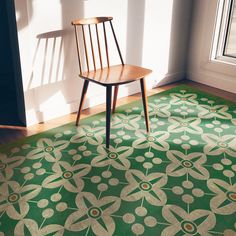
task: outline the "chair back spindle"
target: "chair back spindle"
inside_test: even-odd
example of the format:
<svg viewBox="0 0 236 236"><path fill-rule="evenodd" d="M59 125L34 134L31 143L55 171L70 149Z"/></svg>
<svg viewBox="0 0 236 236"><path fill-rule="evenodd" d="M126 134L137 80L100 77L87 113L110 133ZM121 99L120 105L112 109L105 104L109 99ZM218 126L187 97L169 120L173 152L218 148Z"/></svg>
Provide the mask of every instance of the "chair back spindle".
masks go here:
<svg viewBox="0 0 236 236"><path fill-rule="evenodd" d="M89 66L89 61L87 47L85 35L84 29L84 25L82 25L82 32L84 45L85 55L86 59L87 71L90 71Z"/></svg>
<svg viewBox="0 0 236 236"><path fill-rule="evenodd" d="M99 57L101 69L103 68L102 58L101 51L100 42L99 37L97 24L95 25L96 29L97 43L98 45Z"/></svg>
<svg viewBox="0 0 236 236"><path fill-rule="evenodd" d="M103 22L103 26L104 36L105 45L106 53L107 63L107 67L109 67L110 66L109 61L108 46L107 41L106 30L105 26L105 22Z"/></svg>
<svg viewBox="0 0 236 236"><path fill-rule="evenodd" d="M75 24L74 27L75 31L76 45L78 60L79 64L80 74L82 74L82 68L80 55L80 51L79 42L77 28Z"/></svg>
<svg viewBox="0 0 236 236"><path fill-rule="evenodd" d="M89 30L90 42L91 44L92 56L94 68L95 71L96 69L96 65L94 51L93 42L91 30L91 26L89 25L88 24Z"/></svg>
<svg viewBox="0 0 236 236"><path fill-rule="evenodd" d="M76 46L78 58L80 73L81 74L83 73L82 68L83 68L82 63L82 57L84 56L86 64L86 68L88 72L91 70L91 64L95 72L99 67L99 65L102 70L104 67L103 56L107 57L106 58L105 63L109 68L110 66L109 53L108 40L106 24L104 23L109 22L110 24L111 30L114 40L119 56L122 66L124 63L122 56L115 33L112 23L112 17L96 17L92 18L82 19L72 21L72 25L74 26L75 30ZM101 22L103 30L103 35L100 35L98 26ZM100 36L105 40L102 48L101 45ZM81 30L83 36L79 37ZM96 45L98 46L94 45L94 41L97 41ZM97 58L99 58L99 62L96 61ZM103 53L105 48L105 52L103 55ZM95 53L98 52L98 55Z"/></svg>

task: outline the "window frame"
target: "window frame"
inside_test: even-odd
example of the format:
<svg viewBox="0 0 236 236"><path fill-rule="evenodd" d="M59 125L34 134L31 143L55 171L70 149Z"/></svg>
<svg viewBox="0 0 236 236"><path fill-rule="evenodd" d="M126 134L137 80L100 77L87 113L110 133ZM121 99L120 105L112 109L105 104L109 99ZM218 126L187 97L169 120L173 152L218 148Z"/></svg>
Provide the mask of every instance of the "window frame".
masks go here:
<svg viewBox="0 0 236 236"><path fill-rule="evenodd" d="M231 23L232 21L233 7L236 1L236 0L219 0L217 8L217 17L215 27L215 31L213 43L212 47L211 60L234 65L236 64L236 57L231 56L225 54L225 50L227 45L229 32Z"/></svg>

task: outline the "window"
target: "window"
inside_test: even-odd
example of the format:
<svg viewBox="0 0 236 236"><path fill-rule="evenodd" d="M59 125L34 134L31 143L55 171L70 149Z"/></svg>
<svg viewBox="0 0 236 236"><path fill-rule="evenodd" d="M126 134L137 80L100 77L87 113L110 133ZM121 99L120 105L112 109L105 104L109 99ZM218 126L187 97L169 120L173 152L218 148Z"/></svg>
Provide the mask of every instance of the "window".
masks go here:
<svg viewBox="0 0 236 236"><path fill-rule="evenodd" d="M236 64L236 0L221 0L219 1L218 10L218 16L216 24L216 28L215 37L213 48L212 59L226 62Z"/></svg>

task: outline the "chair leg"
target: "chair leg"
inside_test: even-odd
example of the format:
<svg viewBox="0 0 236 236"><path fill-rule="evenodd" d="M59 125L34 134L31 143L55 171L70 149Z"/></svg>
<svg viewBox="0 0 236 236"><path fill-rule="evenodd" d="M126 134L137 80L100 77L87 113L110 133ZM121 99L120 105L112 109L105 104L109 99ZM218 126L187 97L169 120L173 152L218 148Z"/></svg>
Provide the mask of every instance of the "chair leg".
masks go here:
<svg viewBox="0 0 236 236"><path fill-rule="evenodd" d="M84 83L82 91L81 99L77 115L76 121L76 125L77 127L80 119L81 112L85 98L87 91L89 83L89 82L88 80L84 80Z"/></svg>
<svg viewBox="0 0 236 236"><path fill-rule="evenodd" d="M119 85L115 86L114 91L113 103L112 112L114 115L116 106L118 92L119 86L117 86Z"/></svg>
<svg viewBox="0 0 236 236"><path fill-rule="evenodd" d="M111 99L112 91L112 86L107 86L106 89L106 148L109 149L110 139L110 128L111 112L111 101L112 97Z"/></svg>
<svg viewBox="0 0 236 236"><path fill-rule="evenodd" d="M150 129L149 126L149 122L148 109L148 105L146 91L146 86L144 78L140 79L141 90L142 94L142 98L144 110L146 125L146 129L148 133Z"/></svg>

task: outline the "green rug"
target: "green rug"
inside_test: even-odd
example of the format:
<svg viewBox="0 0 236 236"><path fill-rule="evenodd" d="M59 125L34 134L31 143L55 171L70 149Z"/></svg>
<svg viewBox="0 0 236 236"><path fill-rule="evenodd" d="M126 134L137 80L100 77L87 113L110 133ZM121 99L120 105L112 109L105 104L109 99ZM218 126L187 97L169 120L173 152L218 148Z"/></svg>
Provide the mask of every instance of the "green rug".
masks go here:
<svg viewBox="0 0 236 236"><path fill-rule="evenodd" d="M0 153L0 236L25 235L115 235L119 236L144 235L151 236L164 235L236 235L236 104L186 86L180 86L167 91L149 97L149 110L151 125L151 132L148 137L146 133L141 101L132 103L117 108L117 113L112 117L111 146L109 152L105 148L105 118L104 113L99 114L83 120L78 128L71 123L2 147Z"/></svg>

